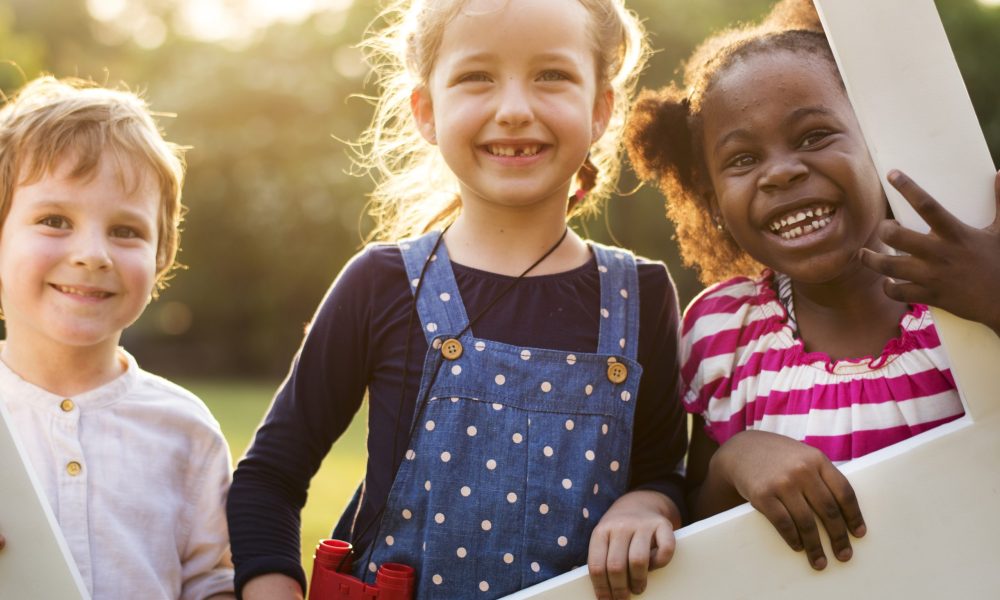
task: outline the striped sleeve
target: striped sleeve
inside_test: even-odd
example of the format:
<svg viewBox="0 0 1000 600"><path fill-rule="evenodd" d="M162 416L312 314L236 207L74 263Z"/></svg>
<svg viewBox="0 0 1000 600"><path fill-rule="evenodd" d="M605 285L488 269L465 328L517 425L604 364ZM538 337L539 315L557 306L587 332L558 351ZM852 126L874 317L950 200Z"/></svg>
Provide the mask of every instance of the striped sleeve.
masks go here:
<svg viewBox="0 0 1000 600"><path fill-rule="evenodd" d="M759 309L760 299L755 281L745 278L737 278L712 286L694 299L685 312L682 325L681 353L683 398L687 412L705 415L713 399L720 400L730 397L733 382L733 377L743 361L742 351L753 338L759 337L761 327L770 322L767 315ZM731 412L738 412L740 407L730 407ZM713 415L717 418L729 419L723 415Z"/></svg>

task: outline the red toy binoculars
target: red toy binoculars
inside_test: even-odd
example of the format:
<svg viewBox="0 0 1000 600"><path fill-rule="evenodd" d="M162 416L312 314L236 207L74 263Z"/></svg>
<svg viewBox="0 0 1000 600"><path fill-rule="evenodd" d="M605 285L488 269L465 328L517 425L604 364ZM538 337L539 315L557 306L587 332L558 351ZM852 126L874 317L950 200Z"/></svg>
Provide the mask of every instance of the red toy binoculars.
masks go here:
<svg viewBox="0 0 1000 600"><path fill-rule="evenodd" d="M375 585L368 585L350 574L352 567L352 544L339 540L321 540L316 549L308 600L414 600L414 568L398 563L384 563L377 571Z"/></svg>

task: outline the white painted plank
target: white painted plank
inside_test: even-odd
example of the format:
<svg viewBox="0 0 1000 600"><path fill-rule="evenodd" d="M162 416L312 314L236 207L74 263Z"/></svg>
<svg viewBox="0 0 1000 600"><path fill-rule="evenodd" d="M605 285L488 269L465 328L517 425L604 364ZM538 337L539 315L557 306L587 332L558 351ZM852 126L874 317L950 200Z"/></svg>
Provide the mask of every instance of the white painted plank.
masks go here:
<svg viewBox="0 0 1000 600"><path fill-rule="evenodd" d="M0 501L0 531L7 540L7 547L0 551L0 600L31 599L87 600L89 596L39 483L26 464L26 453L12 431L7 411L0 400Z"/></svg>

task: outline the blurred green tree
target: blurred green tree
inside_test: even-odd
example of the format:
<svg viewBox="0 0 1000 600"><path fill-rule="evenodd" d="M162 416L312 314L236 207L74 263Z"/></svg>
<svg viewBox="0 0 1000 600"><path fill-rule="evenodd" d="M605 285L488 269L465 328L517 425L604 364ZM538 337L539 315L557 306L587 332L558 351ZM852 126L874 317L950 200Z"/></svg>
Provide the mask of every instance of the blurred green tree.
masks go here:
<svg viewBox="0 0 1000 600"><path fill-rule="evenodd" d="M14 30L14 23L15 15L12 5L0 5L0 90L9 91L15 89L25 82L28 72L37 72L45 62L44 57L46 45L44 40L38 36L19 32Z"/></svg>

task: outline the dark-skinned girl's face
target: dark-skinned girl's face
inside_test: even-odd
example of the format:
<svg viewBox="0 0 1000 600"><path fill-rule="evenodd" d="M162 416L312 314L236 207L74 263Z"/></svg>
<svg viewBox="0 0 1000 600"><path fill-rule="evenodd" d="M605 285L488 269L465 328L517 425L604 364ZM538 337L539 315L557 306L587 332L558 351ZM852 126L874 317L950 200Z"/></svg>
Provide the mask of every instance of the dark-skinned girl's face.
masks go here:
<svg viewBox="0 0 1000 600"><path fill-rule="evenodd" d="M831 62L820 56L785 49L744 58L722 73L703 100L702 111L705 157L720 217L736 242L756 260L773 269L788 274L795 282L822 283L835 281L862 267L856 256L860 247L880 248L874 230L887 214L885 197L852 108Z"/></svg>

